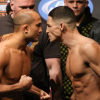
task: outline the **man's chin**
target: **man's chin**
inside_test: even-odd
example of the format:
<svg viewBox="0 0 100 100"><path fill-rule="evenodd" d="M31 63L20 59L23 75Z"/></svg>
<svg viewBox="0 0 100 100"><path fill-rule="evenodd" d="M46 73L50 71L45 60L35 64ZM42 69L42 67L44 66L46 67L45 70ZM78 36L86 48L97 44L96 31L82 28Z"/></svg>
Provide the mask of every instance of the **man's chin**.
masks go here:
<svg viewBox="0 0 100 100"><path fill-rule="evenodd" d="M53 42L51 39L50 42Z"/></svg>
<svg viewBox="0 0 100 100"><path fill-rule="evenodd" d="M75 14L76 17L79 17L81 15L79 14Z"/></svg>
<svg viewBox="0 0 100 100"><path fill-rule="evenodd" d="M50 40L50 42L58 42L60 41L54 40Z"/></svg>
<svg viewBox="0 0 100 100"><path fill-rule="evenodd" d="M75 13L76 19L76 20L80 20L83 16L84 13L77 13L76 15Z"/></svg>
<svg viewBox="0 0 100 100"><path fill-rule="evenodd" d="M54 42L54 40L50 39L50 42Z"/></svg>
<svg viewBox="0 0 100 100"><path fill-rule="evenodd" d="M37 39L34 40L30 42L37 42L39 40Z"/></svg>

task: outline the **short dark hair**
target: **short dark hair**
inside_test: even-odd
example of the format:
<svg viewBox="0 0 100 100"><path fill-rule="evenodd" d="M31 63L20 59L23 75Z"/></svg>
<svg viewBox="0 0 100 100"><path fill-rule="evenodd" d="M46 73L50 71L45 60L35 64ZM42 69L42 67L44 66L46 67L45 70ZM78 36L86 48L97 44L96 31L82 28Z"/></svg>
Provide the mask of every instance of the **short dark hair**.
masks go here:
<svg viewBox="0 0 100 100"><path fill-rule="evenodd" d="M10 11L12 11L10 4L9 2L6 7L6 12L8 15Z"/></svg>
<svg viewBox="0 0 100 100"><path fill-rule="evenodd" d="M75 23L74 24L76 23L76 18L74 13L72 9L66 6L60 6L55 8L49 12L48 16L52 17L52 20L57 21L62 20L67 24Z"/></svg>

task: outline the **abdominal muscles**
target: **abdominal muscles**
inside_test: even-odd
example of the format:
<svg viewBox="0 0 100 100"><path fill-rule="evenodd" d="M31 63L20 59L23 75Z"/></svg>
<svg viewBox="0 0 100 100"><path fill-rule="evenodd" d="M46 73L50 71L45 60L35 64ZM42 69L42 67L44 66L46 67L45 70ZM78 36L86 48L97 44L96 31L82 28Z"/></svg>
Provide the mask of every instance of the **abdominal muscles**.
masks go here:
<svg viewBox="0 0 100 100"><path fill-rule="evenodd" d="M99 77L93 72L94 73L89 73L80 77L74 77L76 78L73 77L72 85L75 91L75 93L77 96L77 100L79 99L80 100L100 100L100 88L99 90L100 84Z"/></svg>

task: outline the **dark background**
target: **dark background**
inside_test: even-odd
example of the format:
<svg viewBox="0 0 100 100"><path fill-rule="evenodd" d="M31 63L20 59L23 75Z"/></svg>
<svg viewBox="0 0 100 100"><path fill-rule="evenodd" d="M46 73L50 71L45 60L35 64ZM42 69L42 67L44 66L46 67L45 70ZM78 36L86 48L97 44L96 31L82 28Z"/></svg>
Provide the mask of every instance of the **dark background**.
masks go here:
<svg viewBox="0 0 100 100"><path fill-rule="evenodd" d="M95 17L99 19L100 19L100 0L90 0L93 2L94 8L92 15L93 13L93 17Z"/></svg>
<svg viewBox="0 0 100 100"><path fill-rule="evenodd" d="M92 15L94 16L92 17L95 17L99 19L100 19L100 0L91 0L93 4L94 7ZM0 0L0 17L5 16L6 15L5 10L7 9L5 9L7 2L11 1L9 0ZM35 0L35 9L38 13L38 5L41 0ZM46 21L43 19L42 20L42 21L44 25ZM48 0L48 1L49 1L50 0ZM58 1L59 1L60 0L58 0Z"/></svg>
<svg viewBox="0 0 100 100"><path fill-rule="evenodd" d="M93 4L94 8L93 11L92 15L93 13L93 17L95 17L99 19L100 19L100 0L91 0ZM37 12L38 12L38 8L37 10L38 5L41 0L35 0L36 7L35 5L35 7Z"/></svg>
<svg viewBox="0 0 100 100"><path fill-rule="evenodd" d="M100 0L91 0L93 4L94 7L93 10L92 16L98 19L100 19ZM41 0L35 0L35 11L38 12L38 5ZM45 24L46 22L43 18L42 21L45 26Z"/></svg>

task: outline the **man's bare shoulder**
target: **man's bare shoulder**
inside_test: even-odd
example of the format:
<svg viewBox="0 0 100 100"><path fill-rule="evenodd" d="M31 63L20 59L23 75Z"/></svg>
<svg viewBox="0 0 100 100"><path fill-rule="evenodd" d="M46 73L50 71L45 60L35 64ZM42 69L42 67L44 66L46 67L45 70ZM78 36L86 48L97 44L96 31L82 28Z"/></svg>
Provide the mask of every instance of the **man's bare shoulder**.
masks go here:
<svg viewBox="0 0 100 100"><path fill-rule="evenodd" d="M87 58L88 60L88 58L91 59L95 59L100 58L100 47L98 43L94 41L89 41L91 42L85 43L79 46L79 50L80 54Z"/></svg>
<svg viewBox="0 0 100 100"><path fill-rule="evenodd" d="M2 43L0 43L0 68L4 68L5 67L9 64L10 56L10 49L9 48L5 46L1 46Z"/></svg>
<svg viewBox="0 0 100 100"><path fill-rule="evenodd" d="M9 55L10 53L10 48L9 48L4 45L3 47L3 43L0 43L0 55L6 54Z"/></svg>

